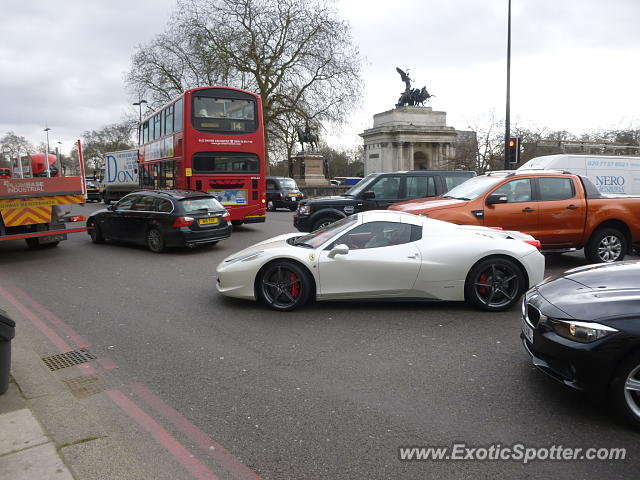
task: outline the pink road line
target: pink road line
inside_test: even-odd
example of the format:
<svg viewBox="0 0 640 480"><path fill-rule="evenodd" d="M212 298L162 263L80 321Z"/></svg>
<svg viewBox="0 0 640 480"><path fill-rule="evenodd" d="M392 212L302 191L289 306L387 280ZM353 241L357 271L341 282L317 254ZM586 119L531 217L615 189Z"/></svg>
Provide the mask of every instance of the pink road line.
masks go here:
<svg viewBox="0 0 640 480"><path fill-rule="evenodd" d="M217 443L197 427L190 422L178 412L168 405L159 397L142 384L136 383L130 386L133 391L157 413L163 416L176 428L186 435L195 444L204 450L231 474L236 478L242 480L263 480L259 476L242 463L232 454L221 445Z"/></svg>
<svg viewBox="0 0 640 480"><path fill-rule="evenodd" d="M159 443L187 470L198 480L220 480L208 467L194 456L166 430L125 395L125 394L118 390L110 390L106 392L113 401L130 417L148 432Z"/></svg>
<svg viewBox="0 0 640 480"><path fill-rule="evenodd" d="M102 368L106 370L110 370L118 368L117 366L111 359L107 358L99 358L98 357L97 362Z"/></svg>
<svg viewBox="0 0 640 480"><path fill-rule="evenodd" d="M26 294L22 292L19 289L13 288L19 293L24 296L39 313L47 320L62 330L67 337L71 339L80 349L89 348L91 344L60 319Z"/></svg>
<svg viewBox="0 0 640 480"><path fill-rule="evenodd" d="M69 351L73 349L69 345L49 327L7 290L0 286L0 294L4 297L11 303L35 325L61 352Z"/></svg>
<svg viewBox="0 0 640 480"><path fill-rule="evenodd" d="M44 322L40 319L14 296L0 285L0 294L11 303L26 317L57 347L60 352L67 352L74 349L68 344ZM95 374L96 370L90 365L77 365L77 367L86 374Z"/></svg>

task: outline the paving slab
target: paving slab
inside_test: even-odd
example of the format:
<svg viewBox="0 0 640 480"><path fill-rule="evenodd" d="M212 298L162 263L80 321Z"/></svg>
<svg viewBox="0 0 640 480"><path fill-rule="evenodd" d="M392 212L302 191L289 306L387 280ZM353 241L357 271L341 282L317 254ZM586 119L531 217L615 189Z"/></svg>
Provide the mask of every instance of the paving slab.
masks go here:
<svg viewBox="0 0 640 480"><path fill-rule="evenodd" d="M9 453L23 450L31 447L49 442L40 425L32 413L29 409L21 409L0 415L0 432L3 432L0 436L0 455L4 455Z"/></svg>
<svg viewBox="0 0 640 480"><path fill-rule="evenodd" d="M62 461L55 448L51 442L43 445L38 446L5 456L0 456L0 479L5 480L74 480L72 475Z"/></svg>

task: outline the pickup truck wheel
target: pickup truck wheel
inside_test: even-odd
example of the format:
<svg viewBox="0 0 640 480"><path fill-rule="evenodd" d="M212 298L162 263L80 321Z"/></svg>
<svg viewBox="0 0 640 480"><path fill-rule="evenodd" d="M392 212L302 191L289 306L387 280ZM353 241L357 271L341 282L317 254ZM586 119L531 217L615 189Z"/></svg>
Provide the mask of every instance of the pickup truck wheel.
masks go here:
<svg viewBox="0 0 640 480"><path fill-rule="evenodd" d="M338 217L332 216L326 215L328 216L323 216L317 219L314 223L312 227L312 231L316 231L317 230L333 223L340 219Z"/></svg>
<svg viewBox="0 0 640 480"><path fill-rule="evenodd" d="M470 270L465 283L465 298L477 308L488 311L501 311L506 310L516 303L526 289L525 279L520 267L510 260L505 258L494 257L481 260Z"/></svg>
<svg viewBox="0 0 640 480"><path fill-rule="evenodd" d="M594 263L608 263L622 260L625 256L628 247L626 237L618 230L611 228L604 228L598 230L593 234L585 248L585 257L590 261Z"/></svg>

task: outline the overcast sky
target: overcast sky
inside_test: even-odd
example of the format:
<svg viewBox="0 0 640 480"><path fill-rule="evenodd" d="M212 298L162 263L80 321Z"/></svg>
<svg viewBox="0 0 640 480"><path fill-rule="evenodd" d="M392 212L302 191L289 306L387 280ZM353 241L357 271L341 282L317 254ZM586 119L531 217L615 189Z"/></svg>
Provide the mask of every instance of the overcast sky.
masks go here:
<svg viewBox="0 0 640 480"><path fill-rule="evenodd" d="M176 0L60 0L53 2L29 0L0 0L0 136L11 130L37 144L45 139L43 128L50 126L50 144L61 141L65 153L83 132L121 121L126 114L137 113L123 83L134 47L164 30ZM404 86L394 67L409 69L416 88L425 85L434 96L428 104L436 110L447 111L447 125L464 130L478 118L492 111L502 120L505 101L507 0L341 0L340 12L351 24L354 41L366 59L364 69L365 91L361 109L355 113L338 142L348 147L362 143L357 134L372 126L372 115L392 108ZM512 122L579 132L609 128L623 128L640 123L640 28L640 0L512 0Z"/></svg>

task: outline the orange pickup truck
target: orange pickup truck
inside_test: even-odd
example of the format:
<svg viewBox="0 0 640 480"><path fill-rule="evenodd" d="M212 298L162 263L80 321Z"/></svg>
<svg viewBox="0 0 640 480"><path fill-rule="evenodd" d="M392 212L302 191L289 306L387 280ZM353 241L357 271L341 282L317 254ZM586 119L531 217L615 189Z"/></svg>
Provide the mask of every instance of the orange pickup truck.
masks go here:
<svg viewBox="0 0 640 480"><path fill-rule="evenodd" d="M402 211L459 224L502 227L506 230L517 230L531 235L540 241L544 252L565 252L583 248L586 258L595 263L622 260L627 253L640 246L640 197L602 195L588 178L571 174L539 171L504 171L492 172L472 178L457 186L441 197L415 200L394 204L388 209Z"/></svg>

